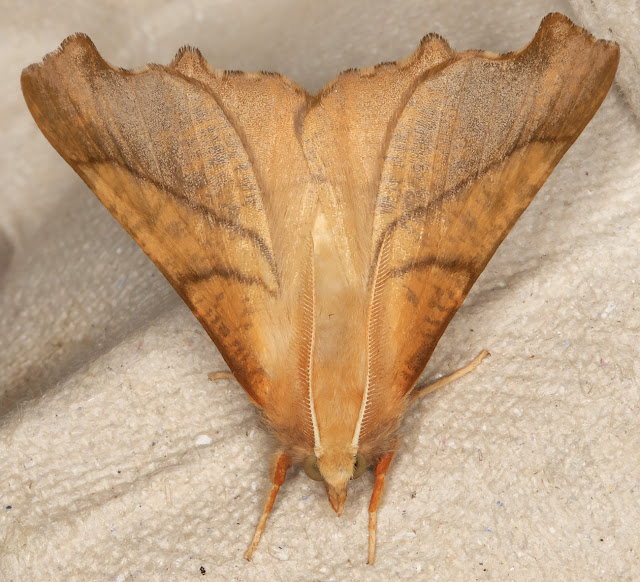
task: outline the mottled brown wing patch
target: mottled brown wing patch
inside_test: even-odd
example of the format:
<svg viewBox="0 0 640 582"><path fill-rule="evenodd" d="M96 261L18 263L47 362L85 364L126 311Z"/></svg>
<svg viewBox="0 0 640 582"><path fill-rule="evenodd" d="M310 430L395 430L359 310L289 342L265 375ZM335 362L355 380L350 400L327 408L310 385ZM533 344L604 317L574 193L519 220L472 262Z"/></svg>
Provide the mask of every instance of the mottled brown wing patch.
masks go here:
<svg viewBox="0 0 640 582"><path fill-rule="evenodd" d="M618 45L594 39L563 16L555 13L545 19L532 42L523 51L501 56L469 51L458 55L447 66L427 72L399 116L386 153L374 218L373 249L379 248L384 236L391 236L391 275L386 300L392 307L388 313L394 364L388 378L389 394L374 405L382 409L410 389L420 375L445 328L497 248L560 159L595 113L614 79L618 58Z"/></svg>
<svg viewBox="0 0 640 582"><path fill-rule="evenodd" d="M34 118L50 142L85 181L176 288L217 345L235 375L256 403L264 405L273 350L268 341L277 317L282 280L274 254L274 246L262 195L250 160L240 137L211 92L165 67L151 66L136 73L113 69L98 54L90 40L83 36L69 37L58 52L46 58L43 64L27 68L22 77L23 92Z"/></svg>

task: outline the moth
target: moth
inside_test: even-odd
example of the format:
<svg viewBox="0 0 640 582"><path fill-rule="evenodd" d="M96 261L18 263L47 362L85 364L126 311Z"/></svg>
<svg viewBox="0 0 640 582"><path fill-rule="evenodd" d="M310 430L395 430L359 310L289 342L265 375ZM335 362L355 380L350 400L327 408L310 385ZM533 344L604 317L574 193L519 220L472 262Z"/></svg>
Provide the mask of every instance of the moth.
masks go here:
<svg viewBox="0 0 640 582"><path fill-rule="evenodd" d="M246 557L254 552L288 468L301 464L312 479L323 481L332 508L341 515L350 481L372 466L376 477L370 505L368 562L374 562L377 514L386 474L397 447L399 425L410 403L450 379L422 390L415 386L441 335L493 254L561 158L598 109L614 79L619 56L617 44L596 39L561 14L549 14L528 46L509 55L478 51L454 52L443 38L430 33L407 60L343 72L314 96L281 74L222 71L210 67L197 49L183 47L169 66L150 65L135 71L118 69L104 61L87 35L70 35L58 50L22 71L22 88L28 107L41 131L169 280L211 337L230 369L277 438L270 493Z"/></svg>

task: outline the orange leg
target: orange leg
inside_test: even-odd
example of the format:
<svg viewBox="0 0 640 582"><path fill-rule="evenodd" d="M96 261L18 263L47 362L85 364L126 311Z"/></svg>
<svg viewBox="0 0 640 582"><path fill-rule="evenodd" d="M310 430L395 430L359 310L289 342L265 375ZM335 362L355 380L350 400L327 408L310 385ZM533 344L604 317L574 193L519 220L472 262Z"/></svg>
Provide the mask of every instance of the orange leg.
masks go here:
<svg viewBox="0 0 640 582"><path fill-rule="evenodd" d="M258 544L265 527L267 519L272 509L278 492L285 480L286 476L286 472L291 466L291 462L286 454L282 453L278 456L272 476L272 487L264 507L263 513L258 524L252 541L244 555L244 556L249 561Z"/></svg>
<svg viewBox="0 0 640 582"><path fill-rule="evenodd" d="M386 474L389 468L397 447L397 439L392 444L391 450L383 456L377 464L374 471L376 478L369 508L369 532L368 555L367 564L373 564L375 560L376 537L377 521L377 512L385 482Z"/></svg>
<svg viewBox="0 0 640 582"><path fill-rule="evenodd" d="M492 355L484 348L469 364L447 376L441 378L430 384L422 386L417 386L413 391L411 395L411 403L421 397L431 393L440 388L443 387L473 371L482 361L486 357Z"/></svg>

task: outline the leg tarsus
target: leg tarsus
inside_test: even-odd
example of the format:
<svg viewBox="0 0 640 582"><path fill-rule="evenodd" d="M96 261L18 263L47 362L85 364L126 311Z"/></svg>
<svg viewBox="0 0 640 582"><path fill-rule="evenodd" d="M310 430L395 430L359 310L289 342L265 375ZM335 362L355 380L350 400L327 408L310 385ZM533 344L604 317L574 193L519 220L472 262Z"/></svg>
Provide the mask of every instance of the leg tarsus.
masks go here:
<svg viewBox="0 0 640 582"><path fill-rule="evenodd" d="M258 544L266 524L267 519L272 509L278 492L285 480L286 476L286 472L291 466L291 462L287 454L281 453L277 458L272 477L272 484L270 492L264 507L262 515L259 521L253 538L249 546L244 555L245 559L250 560L252 555Z"/></svg>
<svg viewBox="0 0 640 582"><path fill-rule="evenodd" d="M373 565L375 561L375 556L377 532L377 511L369 514L369 527L368 550L368 555L367 564Z"/></svg>
<svg viewBox="0 0 640 582"><path fill-rule="evenodd" d="M230 379L234 381L235 377L232 372L228 371L219 371L217 372L212 372L208 374L208 378L210 381L214 381L224 379Z"/></svg>
<svg viewBox="0 0 640 582"><path fill-rule="evenodd" d="M377 512L385 482L385 478L396 450L398 441L394 439L390 451L383 456L377 464L374 470L376 478L369 508L369 530L368 553L367 564L373 564L375 560L375 556L377 532Z"/></svg>
<svg viewBox="0 0 640 582"><path fill-rule="evenodd" d="M450 374L439 379L430 384L416 387L413 391L411 397L411 403L421 397L431 393L440 388L445 386L475 370L485 357L492 355L484 348L473 360L463 367Z"/></svg>

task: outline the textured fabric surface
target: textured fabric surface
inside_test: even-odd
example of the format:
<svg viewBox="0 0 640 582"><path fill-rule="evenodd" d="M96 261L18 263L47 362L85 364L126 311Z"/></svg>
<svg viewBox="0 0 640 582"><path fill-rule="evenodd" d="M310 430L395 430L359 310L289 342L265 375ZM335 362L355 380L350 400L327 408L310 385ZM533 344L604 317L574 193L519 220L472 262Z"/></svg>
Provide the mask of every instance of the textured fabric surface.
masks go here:
<svg viewBox="0 0 640 582"><path fill-rule="evenodd" d="M0 237L0 581L259 580L637 580L640 576L640 420L638 335L640 331L640 134L637 113L639 45L637 27L627 33L638 8L634 1L583 2L500 0L479 7L475 0L373 2L355 1L136 2L63 0L54 4L42 1L0 7L3 140ZM420 401L407 415L380 508L377 565L365 566L371 472L352 484L342 518L332 512L323 489L297 469L289 474L252 563L243 559L268 490L272 445L244 391L233 382L208 382L206 373L225 368L215 347L160 274L41 135L29 115L19 90L19 71L53 49L71 32L86 31L108 61L129 68L149 61L167 63L182 44L197 45L211 64L219 68L279 70L314 91L342 69L406 57L426 32L438 31L457 49L482 48L503 52L520 48L531 39L544 15L556 9L622 44L621 79L497 253L449 327L425 373L427 379L452 371L487 346L493 356L470 376Z"/></svg>
<svg viewBox="0 0 640 582"><path fill-rule="evenodd" d="M616 76L617 84L626 97L628 103L638 117L640 117L640 33L640 3L636 0L618 0L614 1L606 0L571 0L571 4L578 22L583 26L589 29L594 35L612 37L620 44L621 54L620 64Z"/></svg>

